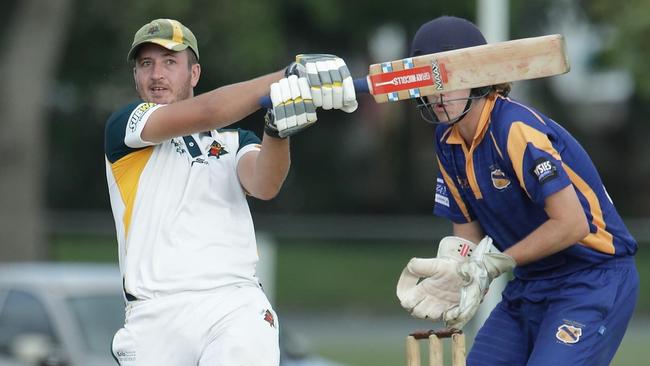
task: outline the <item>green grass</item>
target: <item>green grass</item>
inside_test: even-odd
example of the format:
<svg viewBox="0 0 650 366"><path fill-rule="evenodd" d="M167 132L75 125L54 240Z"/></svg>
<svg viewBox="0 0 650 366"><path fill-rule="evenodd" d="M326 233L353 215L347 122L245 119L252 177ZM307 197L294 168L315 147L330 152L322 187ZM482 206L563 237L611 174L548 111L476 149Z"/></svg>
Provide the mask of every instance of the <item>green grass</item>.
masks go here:
<svg viewBox="0 0 650 366"><path fill-rule="evenodd" d="M308 308L328 310L333 307L359 309L370 311L392 311L398 305L395 294L395 285L400 272L411 257L436 255L432 243L412 242L397 243L385 242L375 244L362 242L341 243L337 242L305 242L293 241L280 243L277 251L276 296L277 302L286 307ZM636 257L637 265L641 280L640 296L637 305L637 314L650 316L650 253L641 253Z"/></svg>
<svg viewBox="0 0 650 366"><path fill-rule="evenodd" d="M90 262L113 262L117 263L118 257L117 241L114 237L83 235L67 235L65 236L55 236L51 238L50 255L51 259L55 261Z"/></svg>
<svg viewBox="0 0 650 366"><path fill-rule="evenodd" d="M276 306L280 313L289 315L296 311L320 317L324 314L351 314L358 313L376 317L380 323L383 315L401 312L394 291L397 277L405 264L412 256L430 256L434 254L434 243L412 242L395 243L391 242L368 243L364 242L288 241L278 243L276 273ZM330 324L330 318L322 317L322 328L327 328L335 336L323 336L318 327L305 336L313 341L309 349L329 358L351 366L392 366L405 364L403 336L401 330L379 328L366 330L366 336L355 337L345 336L346 330L341 331L341 337L337 336L337 324ZM650 254L642 252L636 258L641 280L641 291L634 320L612 364L616 366L628 366L644 364L650 359L650 321L643 319L650 319ZM61 261L117 262L117 245L114 237L88 236L62 236L53 238L50 251L52 259Z"/></svg>
<svg viewBox="0 0 650 366"><path fill-rule="evenodd" d="M381 342L371 339L366 339L355 342L318 342L318 346L313 348L322 356L350 366L393 366L406 364L405 360L404 345L401 341L389 343L385 341ZM611 364L613 366L634 366L647 364L650 354L648 347L650 340L650 333L646 332L645 336L634 339L626 338L617 353ZM425 359L427 350L424 342L421 342L422 365L428 365ZM449 357L450 353L449 345L445 344L446 348L444 352L446 359L445 364L450 364Z"/></svg>
<svg viewBox="0 0 650 366"><path fill-rule="evenodd" d="M282 307L288 309L301 309L328 310L333 308L379 312L392 311L398 306L394 290L397 278L403 267L411 257L418 256L424 257L436 254L433 243L417 242L387 242L371 243L365 242L287 241L278 244L277 251L276 278L276 301ZM52 260L59 261L117 262L117 243L113 237L97 236L68 235L52 237L50 252ZM640 296L637 305L637 314L650 316L650 253L641 252L636 258L641 284Z"/></svg>
<svg viewBox="0 0 650 366"><path fill-rule="evenodd" d="M413 243L401 245L392 244L324 243L287 242L279 245L277 254L276 289L276 298L280 306L326 310L336 307L382 311L396 307L395 286L398 274L411 257L418 255L432 255L434 249L422 243Z"/></svg>

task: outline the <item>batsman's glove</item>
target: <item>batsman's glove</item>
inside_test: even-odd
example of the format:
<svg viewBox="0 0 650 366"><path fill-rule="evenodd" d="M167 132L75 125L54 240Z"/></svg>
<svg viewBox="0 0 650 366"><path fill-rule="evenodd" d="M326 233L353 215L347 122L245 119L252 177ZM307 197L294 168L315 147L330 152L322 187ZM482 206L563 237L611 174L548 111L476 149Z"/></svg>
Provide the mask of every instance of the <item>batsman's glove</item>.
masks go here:
<svg viewBox="0 0 650 366"><path fill-rule="evenodd" d="M356 110L358 106L353 81L348 68L343 59L334 55L326 54L301 54L296 56L296 61L289 65L287 69L287 73L307 78L313 98L314 106L321 107L326 110L333 109L339 109L345 112L350 113Z"/></svg>
<svg viewBox="0 0 650 366"><path fill-rule="evenodd" d="M290 75L270 85L270 96L272 101L273 107L268 109L265 118L265 133L272 137L281 138L285 138L297 133L313 124L317 121L317 117L310 90L306 78L294 75Z"/></svg>
<svg viewBox="0 0 650 366"><path fill-rule="evenodd" d="M472 242L459 237L451 236L442 239L439 244L436 258L412 258L402 272L398 282L396 292L402 306L413 316L419 318L427 318L433 321L441 320L444 313L459 303L461 285L463 284L462 278L458 276L457 272L460 265L468 261L476 245Z"/></svg>
<svg viewBox="0 0 650 366"><path fill-rule="evenodd" d="M458 329L462 329L475 314L485 295L492 281L503 273L510 271L515 268L516 264L515 260L508 255L500 252L492 246L492 240L489 236L485 236L481 241L474 251L470 260L464 263L458 267L458 276L462 279L463 283L460 292L460 297L459 304L446 312L443 317L448 327Z"/></svg>

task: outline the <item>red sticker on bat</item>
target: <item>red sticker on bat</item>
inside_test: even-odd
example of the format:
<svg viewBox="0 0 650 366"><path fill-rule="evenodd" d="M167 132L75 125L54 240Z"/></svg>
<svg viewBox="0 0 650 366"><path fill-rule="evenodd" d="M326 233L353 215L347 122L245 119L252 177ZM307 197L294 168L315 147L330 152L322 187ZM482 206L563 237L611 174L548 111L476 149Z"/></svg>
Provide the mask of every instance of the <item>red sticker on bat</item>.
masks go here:
<svg viewBox="0 0 650 366"><path fill-rule="evenodd" d="M435 62L435 70L428 66L424 66L372 75L370 77L372 86L373 94L382 94L435 85L437 89L441 90L446 79L446 73L444 68L438 68Z"/></svg>

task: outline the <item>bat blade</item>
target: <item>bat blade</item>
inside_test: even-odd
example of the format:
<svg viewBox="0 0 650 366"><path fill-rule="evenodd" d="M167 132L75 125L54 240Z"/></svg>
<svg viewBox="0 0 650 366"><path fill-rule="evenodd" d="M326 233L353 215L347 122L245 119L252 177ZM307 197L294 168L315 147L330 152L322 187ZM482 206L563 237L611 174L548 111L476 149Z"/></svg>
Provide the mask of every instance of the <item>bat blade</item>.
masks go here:
<svg viewBox="0 0 650 366"><path fill-rule="evenodd" d="M568 72L570 68L566 51L566 44L562 35L557 34L489 44L375 64L370 66L367 80L370 92L378 103L396 101L458 90L494 85L509 82L553 76Z"/></svg>
<svg viewBox="0 0 650 366"><path fill-rule="evenodd" d="M377 103L398 101L459 90L481 87L516 81L548 77L563 74L570 70L564 37L559 34L513 40L448 51L370 65L368 77L354 80L355 92L360 93L371 93ZM260 98L260 105L271 109L272 103L269 96Z"/></svg>

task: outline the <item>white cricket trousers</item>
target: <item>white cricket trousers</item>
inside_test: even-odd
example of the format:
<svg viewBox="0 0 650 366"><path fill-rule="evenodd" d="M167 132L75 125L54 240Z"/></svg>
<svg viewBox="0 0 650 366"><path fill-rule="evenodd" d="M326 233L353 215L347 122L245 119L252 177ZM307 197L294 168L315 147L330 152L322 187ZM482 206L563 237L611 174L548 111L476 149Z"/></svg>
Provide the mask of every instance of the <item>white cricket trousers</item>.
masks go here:
<svg viewBox="0 0 650 366"><path fill-rule="evenodd" d="M279 326L276 313L260 288L251 286L232 287L211 292L199 293L181 293L148 300L129 302L126 307L125 325L113 336L112 353L120 366L278 366L280 357L279 344Z"/></svg>

